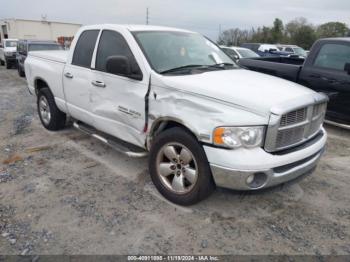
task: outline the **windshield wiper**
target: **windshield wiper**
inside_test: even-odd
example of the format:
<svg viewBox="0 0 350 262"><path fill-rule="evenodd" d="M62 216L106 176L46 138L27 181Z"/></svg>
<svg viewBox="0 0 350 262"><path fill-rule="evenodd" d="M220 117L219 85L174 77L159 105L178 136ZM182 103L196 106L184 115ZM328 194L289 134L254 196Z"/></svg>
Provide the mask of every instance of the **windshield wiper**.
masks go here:
<svg viewBox="0 0 350 262"><path fill-rule="evenodd" d="M220 68L220 69L222 68L223 69L227 66L234 66L234 64L230 63L219 63L217 64L209 65L208 67Z"/></svg>
<svg viewBox="0 0 350 262"><path fill-rule="evenodd" d="M224 70L226 66L234 66L234 64L230 63L217 63L219 64L207 65L194 65L196 64L191 65L187 65L178 67L163 71L159 72L162 74L170 73L184 70L189 69L206 69L211 68L220 69Z"/></svg>
<svg viewBox="0 0 350 262"><path fill-rule="evenodd" d="M166 70L160 72L160 74L164 74L168 73L175 72L187 69L196 68L201 68L205 66L203 65L198 65L192 64L194 65L187 65L174 68Z"/></svg>

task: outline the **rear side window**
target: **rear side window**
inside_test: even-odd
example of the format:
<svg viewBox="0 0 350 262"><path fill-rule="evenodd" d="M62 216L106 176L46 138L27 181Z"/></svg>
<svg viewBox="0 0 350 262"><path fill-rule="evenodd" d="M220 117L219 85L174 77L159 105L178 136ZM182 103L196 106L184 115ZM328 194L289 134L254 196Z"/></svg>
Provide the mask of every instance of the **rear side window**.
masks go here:
<svg viewBox="0 0 350 262"><path fill-rule="evenodd" d="M342 70L343 72L346 63L350 63L350 46L339 44L325 44L321 49L318 54L314 62L314 66L338 70Z"/></svg>
<svg viewBox="0 0 350 262"><path fill-rule="evenodd" d="M82 33L79 38L74 50L73 58L72 63L74 65L90 68L92 57L99 32L99 30L87 30Z"/></svg>
<svg viewBox="0 0 350 262"><path fill-rule="evenodd" d="M108 57L113 56L124 56L128 57L131 64L132 69L133 73L137 73L140 70L132 53L126 41L122 35L114 31L104 30L101 35L97 52L95 69L101 71L106 72L106 64Z"/></svg>

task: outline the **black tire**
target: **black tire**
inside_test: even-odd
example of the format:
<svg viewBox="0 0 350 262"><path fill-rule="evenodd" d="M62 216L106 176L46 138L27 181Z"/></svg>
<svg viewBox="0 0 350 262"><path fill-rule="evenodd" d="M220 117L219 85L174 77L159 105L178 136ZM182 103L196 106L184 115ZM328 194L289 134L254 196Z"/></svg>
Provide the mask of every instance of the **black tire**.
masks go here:
<svg viewBox="0 0 350 262"><path fill-rule="evenodd" d="M17 70L18 68L18 73L20 77L25 77L25 73L19 64L18 63Z"/></svg>
<svg viewBox="0 0 350 262"><path fill-rule="evenodd" d="M207 158L203 148L191 133L179 127L174 127L161 133L155 138L150 151L149 164L149 169L152 181L158 190L165 198L174 203L185 206L196 204L209 196L215 190L215 185ZM158 154L160 154L163 147L172 143L178 143L184 145L192 154L194 159L195 159L198 172L197 179L192 188L189 192L182 194L177 193L167 188L161 180L160 175L158 175Z"/></svg>
<svg viewBox="0 0 350 262"><path fill-rule="evenodd" d="M2 66L6 65L4 64L6 63L2 60L0 60L1 67Z"/></svg>
<svg viewBox="0 0 350 262"><path fill-rule="evenodd" d="M37 98L37 108L39 116L41 122L45 128L51 131L56 131L64 128L66 124L66 114L60 111L57 106L55 102L54 97L49 88L42 88L41 90L40 88ZM41 100L41 96L45 98L48 104L48 109L51 115L50 120L46 123L43 119L43 117L40 111L40 107L39 104Z"/></svg>

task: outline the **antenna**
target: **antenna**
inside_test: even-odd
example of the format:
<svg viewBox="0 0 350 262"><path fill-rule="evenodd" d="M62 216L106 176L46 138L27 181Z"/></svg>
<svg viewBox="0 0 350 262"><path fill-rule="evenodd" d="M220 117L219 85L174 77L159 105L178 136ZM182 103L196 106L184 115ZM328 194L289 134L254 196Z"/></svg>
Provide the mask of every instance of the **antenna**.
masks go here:
<svg viewBox="0 0 350 262"><path fill-rule="evenodd" d="M150 24L149 23L149 9L147 6L146 13L146 25Z"/></svg>

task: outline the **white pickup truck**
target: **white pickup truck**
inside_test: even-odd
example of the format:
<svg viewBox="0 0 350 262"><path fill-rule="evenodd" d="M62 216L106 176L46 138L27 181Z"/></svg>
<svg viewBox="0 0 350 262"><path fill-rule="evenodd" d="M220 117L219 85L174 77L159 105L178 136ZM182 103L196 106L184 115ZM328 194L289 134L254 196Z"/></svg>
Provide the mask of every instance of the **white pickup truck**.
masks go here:
<svg viewBox="0 0 350 262"><path fill-rule="evenodd" d="M273 186L296 178L314 169L324 150L327 135L322 126L327 103L326 96L291 82L240 68L214 43L197 33L165 27L126 25L97 25L82 27L74 38L70 51L50 51L30 52L25 64L25 70L29 91L37 96L37 107L42 124L49 130L58 130L64 128L68 117L73 120L74 126L129 156L143 157L149 154L149 171L153 182L162 195L173 202L182 205L191 205L205 198L218 186L239 190L255 190Z"/></svg>

